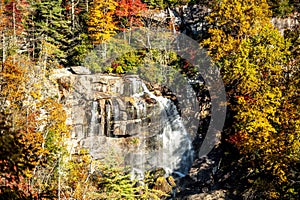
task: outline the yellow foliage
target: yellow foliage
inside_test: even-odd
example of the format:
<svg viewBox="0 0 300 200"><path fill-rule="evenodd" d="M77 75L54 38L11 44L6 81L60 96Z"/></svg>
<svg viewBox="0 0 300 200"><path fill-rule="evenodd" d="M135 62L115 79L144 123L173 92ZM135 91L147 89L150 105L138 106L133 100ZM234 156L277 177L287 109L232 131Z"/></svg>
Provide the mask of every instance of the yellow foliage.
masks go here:
<svg viewBox="0 0 300 200"><path fill-rule="evenodd" d="M228 55L238 48L241 41L247 38L256 34L264 25L269 23L271 14L268 9L268 5L266 0L224 0L220 1L214 5L214 9L212 13L206 18L209 23L213 24L215 28L208 29L211 35L212 36L201 44L208 46L208 51L215 61L219 60L223 57Z"/></svg>
<svg viewBox="0 0 300 200"><path fill-rule="evenodd" d="M116 32L117 28L115 24L114 15L115 10L117 5L117 2L113 0L94 0L89 15L88 27L89 35L93 41L94 44L99 44L103 42L113 36Z"/></svg>
<svg viewBox="0 0 300 200"><path fill-rule="evenodd" d="M230 109L234 114L234 123L232 129L235 133L229 140L233 143L247 159L250 170L258 174L263 173L273 176L279 184L288 181L289 167L295 163L300 157L299 151L300 147L300 122L299 106L294 100L299 92L299 87L295 86L300 82L296 80L297 74L295 73L292 77L289 73L286 79L285 72L287 67L290 54L289 50L290 44L270 22L270 12L267 5L266 0L224 0L218 2L214 7L212 13L206 18L213 27L209 30L210 38L206 40L201 44L207 47L212 60L220 67L224 81L228 89L228 95L231 99ZM271 196L277 196L276 192L269 191Z"/></svg>

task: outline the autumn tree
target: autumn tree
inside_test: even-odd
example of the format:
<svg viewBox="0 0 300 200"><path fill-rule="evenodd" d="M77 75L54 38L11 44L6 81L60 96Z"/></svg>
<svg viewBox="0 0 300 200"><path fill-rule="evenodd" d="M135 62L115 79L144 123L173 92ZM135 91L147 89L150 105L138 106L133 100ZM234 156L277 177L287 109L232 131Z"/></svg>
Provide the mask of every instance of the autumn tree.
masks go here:
<svg viewBox="0 0 300 200"><path fill-rule="evenodd" d="M125 30L132 30L132 28L142 26L142 22L140 17L142 13L146 11L146 4L143 3L139 0L120 0L119 2L118 0L118 5L116 10L116 14L118 18L119 16L119 28L124 31Z"/></svg>
<svg viewBox="0 0 300 200"><path fill-rule="evenodd" d="M250 1L230 0L225 0L216 3L211 15L207 18L213 27L209 31L211 37L203 42L216 65L220 68L225 83L230 104L229 105L230 111L229 115L233 115L233 121L227 123L228 129L230 134L229 139L239 150L243 156L243 160L247 165L249 179L254 179L253 186L260 196L264 196L264 198L287 198L282 190L289 181L288 176L291 167L299 158L299 128L297 120L299 115L295 114L296 105L291 102L290 94L286 93L284 69L289 67L288 58L290 44L280 34L278 30L271 25L270 20L271 13L265 0ZM272 178L277 184L270 185L266 179ZM287 118L295 119L289 123L285 122ZM294 111L286 113L290 109Z"/></svg>
<svg viewBox="0 0 300 200"><path fill-rule="evenodd" d="M62 139L68 137L68 129L65 123L66 118L62 105L55 100L51 95L53 93L44 88L47 83L45 73L41 73L41 69L37 68L32 62L20 56L14 62L12 58L6 59L1 75L1 128L1 161L1 184L3 187L0 192L3 197L17 199L28 197L36 198L46 191L41 189L49 183L50 178L44 178L51 176L53 169L57 168L57 161L62 151ZM36 179L43 180L37 183ZM39 185L43 182L43 186ZM42 171L48 173L41 173Z"/></svg>
<svg viewBox="0 0 300 200"><path fill-rule="evenodd" d="M106 41L114 35L115 35L118 28L117 29L115 18L115 11L117 4L117 2L112 0L94 0L90 8L89 15L89 20L87 21L89 37L91 40L93 45L97 45L98 51L97 49L97 54L93 56L102 59L106 59L107 55L107 48ZM93 52L87 57L92 57L94 52ZM99 69L99 66L94 67Z"/></svg>
<svg viewBox="0 0 300 200"><path fill-rule="evenodd" d="M114 17L115 10L117 5L117 2L112 0L94 0L90 9L89 16L88 27L89 35L93 42L93 44L99 44L103 42L108 39L116 33L117 28L115 24L116 23Z"/></svg>
<svg viewBox="0 0 300 200"><path fill-rule="evenodd" d="M2 64L3 64L6 58L6 54L5 37L5 32L7 20L7 17L5 15L4 10L5 12L5 7L4 0L1 0L0 9L0 15L1 19L0 24L1 43L1 56L2 60L1 58Z"/></svg>
<svg viewBox="0 0 300 200"><path fill-rule="evenodd" d="M75 154L71 155L66 161L61 172L63 174L62 181L63 184L62 189L65 198L88 199L153 199L157 200L164 197L168 197L171 190L163 191L161 184L156 183L156 179L148 173L145 174L145 178L142 185L136 180L132 180L128 169L123 166L120 162L117 162L115 158L112 158L110 154L103 159L96 160L89 154L88 150L81 149ZM172 188L175 184L174 180L169 177L169 180L173 180L172 185L167 184L169 188ZM166 180L163 176L158 178Z"/></svg>
<svg viewBox="0 0 300 200"><path fill-rule="evenodd" d="M25 113L21 113L21 105L25 99L26 86L24 83L26 79L25 71L18 66L14 65L11 58L5 61L1 75L1 150L1 182L1 194L7 197L14 198L20 198L27 195L25 190L22 192L26 185L22 184L26 176L26 173L34 168L35 164L39 160L38 156L41 151L41 145L30 140L32 136L36 136L35 139L36 141L41 138L39 134L32 134L32 124L34 121L28 121L23 117ZM29 144L27 142L29 138Z"/></svg>
<svg viewBox="0 0 300 200"><path fill-rule="evenodd" d="M0 27L1 37L0 35L1 41L1 46L0 46L2 53L1 58L2 56L2 63L4 63L6 58L11 55L15 55L18 52L22 52L26 51L26 43L23 39L25 34L24 23L27 17L29 10L29 3L25 0L16 1L14 0L6 1L2 0L0 4L0 12L1 18Z"/></svg>

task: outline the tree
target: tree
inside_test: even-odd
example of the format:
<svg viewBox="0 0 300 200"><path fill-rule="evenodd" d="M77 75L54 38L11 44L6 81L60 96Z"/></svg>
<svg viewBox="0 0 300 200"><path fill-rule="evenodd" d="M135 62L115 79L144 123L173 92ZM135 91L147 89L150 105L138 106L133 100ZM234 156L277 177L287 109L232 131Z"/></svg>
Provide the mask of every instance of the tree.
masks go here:
<svg viewBox="0 0 300 200"><path fill-rule="evenodd" d="M229 107L229 115L233 115L233 122L227 124L228 128L229 139L239 150L242 155L243 162L246 166L248 170L247 175L248 179L254 179L253 187L265 198L285 198L282 189L289 183L288 176L290 172L290 168L299 158L299 140L300 134L297 120L300 116L295 113L297 107L291 100L291 94L287 94L286 81L284 74L284 70L289 67L288 59L290 43L281 36L277 29L270 24L270 14L266 1L262 0L253 1L225 0L217 3L208 19L213 27L209 31L211 37L203 42L216 65L220 67L223 79L225 83L230 104ZM264 178L276 180L276 184L271 185ZM286 122L287 117L292 119L290 123ZM286 113L287 109L291 112Z"/></svg>
<svg viewBox="0 0 300 200"><path fill-rule="evenodd" d="M44 1L31 1L31 5L32 11L30 16L30 20L27 22L28 26L27 29L28 35L27 39L29 42L32 49L32 57L36 58L44 68L50 68L57 67L58 64L63 64L67 62L65 59L67 55L65 51L70 43L68 37L71 33L70 21L66 20L63 13L65 9L61 7L62 3L62 0L57 0L53 1L48 0Z"/></svg>
<svg viewBox="0 0 300 200"><path fill-rule="evenodd" d="M66 59L67 61L65 65L68 66L80 65L87 53L92 47L91 42L88 36L88 28L87 21L89 13L88 12L87 0L77 0L79 1L71 0L64 0L63 3L65 19L71 22L71 33L67 36L69 43L64 50L67 55Z"/></svg>
<svg viewBox="0 0 300 200"><path fill-rule="evenodd" d="M138 180L131 180L130 175L126 169L108 155L105 160L96 160L84 149L80 149L77 154L71 156L73 158L66 160L63 173L64 173L63 181L64 185L63 192L64 190L65 197L69 198L84 199L153 199L157 200L168 196L167 192L161 190L161 185L156 185L155 181L153 177L148 172L145 177L144 184L139 184ZM153 186L150 189L150 185L154 185L158 187L156 190ZM165 179L163 176L158 178ZM169 176L170 181L172 180Z"/></svg>
<svg viewBox="0 0 300 200"><path fill-rule="evenodd" d="M207 45L209 53L212 55L214 60L218 61L224 57L237 50L242 40L256 34L265 24L269 23L269 18L271 14L268 8L268 5L265 0L248 1L230 0L225 0L223 1L217 2L212 13L206 18L212 27L209 30L210 37L202 43L203 45Z"/></svg>
<svg viewBox="0 0 300 200"><path fill-rule="evenodd" d="M21 183L25 180L27 175L35 166L40 160L39 155L43 153L41 145L42 140L41 133L35 132L35 126L37 114L36 112L29 113L26 111L30 110L30 106L25 104L26 100L27 89L26 91L27 72L25 67L13 63L12 58L9 58L5 61L1 75L1 150L1 185L4 185L1 192L9 196L11 195L16 196L24 195L20 192L27 186Z"/></svg>
<svg viewBox="0 0 300 200"><path fill-rule="evenodd" d="M89 12L88 29L89 37L94 45L97 45L101 54L97 53L97 57L101 56L101 59L106 59L107 55L107 49L106 40L110 38L114 35L115 35L118 28L117 28L115 20L115 11L117 4L117 2L112 0L94 0L91 7Z"/></svg>
<svg viewBox="0 0 300 200"><path fill-rule="evenodd" d="M117 4L115 1L111 0L94 0L90 9L89 16L88 27L89 35L93 42L93 44L98 44L102 43L106 40L108 39L115 34L116 34L117 28L115 24L114 14Z"/></svg>
<svg viewBox="0 0 300 200"><path fill-rule="evenodd" d="M143 0L143 2L145 2L150 8L154 8L165 9L168 7L173 7L177 6L186 5L190 2L192 1L190 0Z"/></svg>
<svg viewBox="0 0 300 200"><path fill-rule="evenodd" d="M118 20L118 25L120 30L124 32L126 31L130 31L134 28L141 27L143 26L143 23L141 19L141 14L147 10L146 5L139 0L120 0L119 2L118 0L118 5L116 11L116 15L119 19ZM129 33L128 43L130 44L131 39L131 35ZM124 37L126 37L126 34L124 34Z"/></svg>
<svg viewBox="0 0 300 200"><path fill-rule="evenodd" d="M293 1L289 0L268 0L268 4L269 4L271 10L272 10L274 18L275 17L284 17L290 14L294 11Z"/></svg>
<svg viewBox="0 0 300 200"><path fill-rule="evenodd" d="M117 9L116 10L116 14L119 18L120 24L120 29L124 31L125 30L130 30L135 27L139 27L142 26L142 22L140 18L141 13L145 11L146 11L146 4L143 3L139 0L120 0L118 3Z"/></svg>
<svg viewBox="0 0 300 200"><path fill-rule="evenodd" d="M0 4L0 9L1 21L0 26L2 45L1 49L2 51L2 65L5 61L6 57L12 55L14 56L17 52L21 52L25 51L26 45L23 39L24 33L24 24L23 24L27 17L28 13L29 6L26 0L15 1L15 0L6 1L2 0Z"/></svg>
<svg viewBox="0 0 300 200"><path fill-rule="evenodd" d="M1 39L1 57L2 57L1 61L2 61L1 65L3 65L5 61L6 57L7 46L6 39L6 28L8 21L7 16L5 14L5 5L4 0L1 0L0 15L1 19L0 23ZM2 68L1 66L1 70L2 72Z"/></svg>
<svg viewBox="0 0 300 200"><path fill-rule="evenodd" d="M62 105L52 98L49 91L43 89L46 83L45 73L41 73L40 69L36 68L34 64L26 59L19 56L14 64L12 58L8 58L4 64L3 70L1 74L1 120L0 124L1 132L1 152L0 156L1 178L1 195L7 198L36 198L45 192L45 188L51 180L57 181L57 179L50 178L53 174L57 176L57 173L50 173L53 169L57 168L57 161L62 153L63 142L68 135L69 130L65 123L66 117Z"/></svg>

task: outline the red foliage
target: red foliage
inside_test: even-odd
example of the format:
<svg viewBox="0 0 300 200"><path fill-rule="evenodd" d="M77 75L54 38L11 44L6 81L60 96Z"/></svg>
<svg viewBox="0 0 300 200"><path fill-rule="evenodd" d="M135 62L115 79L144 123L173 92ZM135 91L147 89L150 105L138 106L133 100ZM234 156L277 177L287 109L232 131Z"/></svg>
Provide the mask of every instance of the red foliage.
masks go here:
<svg viewBox="0 0 300 200"><path fill-rule="evenodd" d="M28 183L28 181L23 176L19 176L17 177L12 175L6 174L7 177L11 176L10 177L9 179L1 179L0 182L1 185L0 190L1 197L8 199L14 198L19 199L38 199L38 193L35 191L33 189Z"/></svg>
<svg viewBox="0 0 300 200"><path fill-rule="evenodd" d="M117 7L116 14L119 18L122 18L126 20L126 26L129 26L129 28L138 27L142 25L139 14L142 12L147 10L147 5L143 3L139 0L120 0Z"/></svg>
<svg viewBox="0 0 300 200"><path fill-rule="evenodd" d="M232 135L227 139L225 140L228 142L232 144L237 145L240 143L242 143L243 140L247 137L244 133L240 132L236 133Z"/></svg>
<svg viewBox="0 0 300 200"><path fill-rule="evenodd" d="M7 26L11 27L15 26L16 30L19 31L23 29L23 23L24 17L27 13L26 11L29 6L28 2L26 0L22 0L14 1L16 0L12 0L7 3L6 3L4 12L7 17L8 18L10 23L6 25L9 25ZM16 22L15 23L15 24L12 23Z"/></svg>

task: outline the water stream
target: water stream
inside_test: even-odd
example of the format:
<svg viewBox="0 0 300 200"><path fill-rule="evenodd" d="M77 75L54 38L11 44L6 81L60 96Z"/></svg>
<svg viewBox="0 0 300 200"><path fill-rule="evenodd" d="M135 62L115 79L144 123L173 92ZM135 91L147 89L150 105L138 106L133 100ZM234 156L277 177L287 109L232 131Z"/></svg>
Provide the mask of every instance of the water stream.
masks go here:
<svg viewBox="0 0 300 200"><path fill-rule="evenodd" d="M187 174L193 161L193 152L191 139L178 112L176 107L172 101L162 96L156 96L151 92L148 89L142 81L133 80L132 83L137 92L136 88L141 87L142 88L141 92L133 94L133 97L138 98L146 95L152 99L154 99L157 105L156 112L158 116L151 116L151 123L145 124L148 127L143 127L144 131L148 133L140 136L142 141L144 141L143 145L140 146L140 152L130 154L130 164L132 168L132 173L135 178L142 178L144 170L152 170L155 168L162 168L166 171L166 175L175 174L178 176L183 176ZM140 102L139 101L138 113L149 113L145 111L146 105ZM150 144L154 143L154 145ZM149 129L151 130L144 130Z"/></svg>
<svg viewBox="0 0 300 200"><path fill-rule="evenodd" d="M109 149L120 149L121 154L125 157L125 165L130 166L132 170L132 178L142 179L145 171L162 168L166 171L166 175L176 174L176 176L183 176L188 173L193 161L193 155L192 142L190 136L176 107L171 100L162 96L155 96L137 76L128 76L121 85L123 89L112 97L92 101L90 105L88 128L85 138L82 143L89 148L92 155L96 158L100 158L106 153L100 153L106 145ZM132 141L136 141L134 147L118 146L120 141Z"/></svg>

